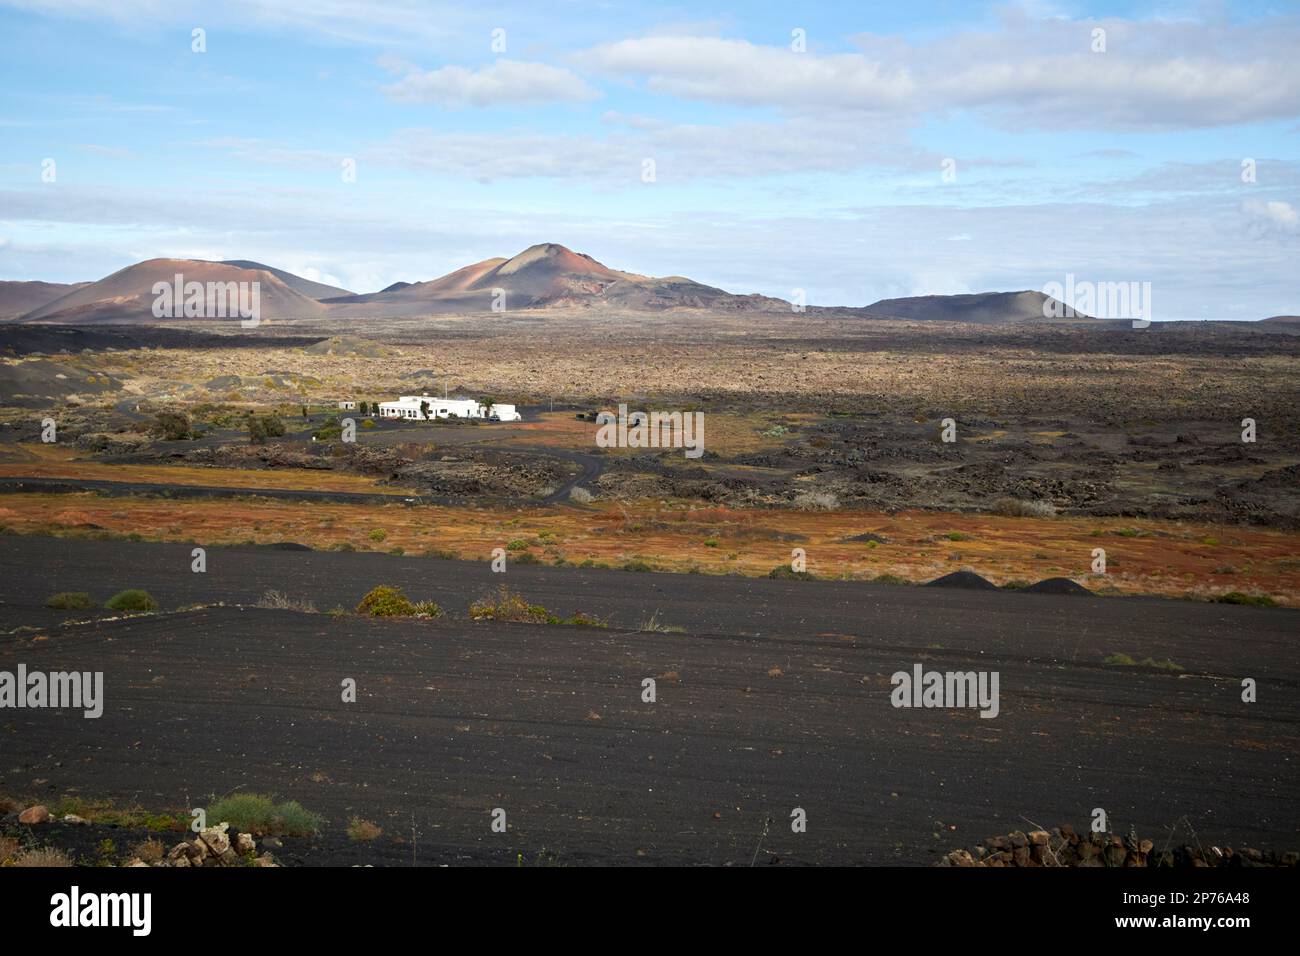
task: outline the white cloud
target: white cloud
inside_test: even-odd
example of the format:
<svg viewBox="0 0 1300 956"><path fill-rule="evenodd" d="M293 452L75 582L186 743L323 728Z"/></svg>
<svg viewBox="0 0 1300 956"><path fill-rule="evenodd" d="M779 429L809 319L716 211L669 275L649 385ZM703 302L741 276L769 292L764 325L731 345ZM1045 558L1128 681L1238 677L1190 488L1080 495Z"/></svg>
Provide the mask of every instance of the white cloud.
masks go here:
<svg viewBox="0 0 1300 956"><path fill-rule="evenodd" d="M684 36L650 36L600 45L577 57L577 62L612 76L641 80L652 91L693 99L806 111L832 109L923 114L959 109L986 112L1005 125L1063 129L1157 129L1210 127L1270 119L1287 119L1300 114L1300 19L1279 17L1246 25L1157 21L1033 19L1012 13L994 31L957 33L922 45L866 34L854 38L861 53L821 55L732 39ZM1106 52L1091 52L1092 30L1106 30Z"/></svg>
<svg viewBox="0 0 1300 956"><path fill-rule="evenodd" d="M690 36L653 36L601 45L579 57L578 61L603 72L644 77L650 90L696 99L716 100L751 105L774 105L803 108L835 107L895 109L914 99L916 86L907 69L891 69L857 54L817 56L780 47L759 46L740 40Z"/></svg>
<svg viewBox="0 0 1300 956"><path fill-rule="evenodd" d="M545 63L498 60L476 70L454 65L428 71L408 67L405 75L396 82L383 88L392 99L402 102L431 103L451 108L534 105L551 102L582 101L596 98L599 94L572 71Z"/></svg>
<svg viewBox="0 0 1300 956"><path fill-rule="evenodd" d="M1256 229L1266 232L1287 233L1296 233L1300 228L1300 212L1289 202L1276 200L1272 201L1248 200L1242 204L1242 210L1249 217Z"/></svg>

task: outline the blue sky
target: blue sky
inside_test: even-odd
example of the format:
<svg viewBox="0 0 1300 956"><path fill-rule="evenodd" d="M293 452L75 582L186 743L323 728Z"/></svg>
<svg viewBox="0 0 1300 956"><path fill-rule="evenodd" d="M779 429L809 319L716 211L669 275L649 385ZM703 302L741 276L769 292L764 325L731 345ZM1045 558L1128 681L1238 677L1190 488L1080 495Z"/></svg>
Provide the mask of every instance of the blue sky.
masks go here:
<svg viewBox="0 0 1300 956"><path fill-rule="evenodd" d="M91 280L148 257L251 258L360 291L435 277L470 262L553 240L627 271L686 276L731 290L785 296L804 288L809 304L861 305L899 295L1035 288L1066 279L1151 282L1155 318L1252 318L1300 310L1300 8L1294 3L747 3L674 6L626 3L481 4L142 0L0 0L0 279ZM193 52L193 29L205 30L206 52ZM1243 182L1242 161L1254 160L1255 182Z"/></svg>

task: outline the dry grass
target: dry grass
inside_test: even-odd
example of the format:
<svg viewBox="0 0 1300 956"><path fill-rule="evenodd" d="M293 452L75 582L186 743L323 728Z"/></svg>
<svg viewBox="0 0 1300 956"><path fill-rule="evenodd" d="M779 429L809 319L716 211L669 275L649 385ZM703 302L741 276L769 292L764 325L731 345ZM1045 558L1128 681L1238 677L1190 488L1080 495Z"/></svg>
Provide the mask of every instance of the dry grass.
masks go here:
<svg viewBox="0 0 1300 956"><path fill-rule="evenodd" d="M99 480L136 483L156 483L192 486L278 490L305 490L375 494L412 495L421 493L414 489L379 483L377 479L325 470L307 469L261 470L234 468L163 465L108 464L76 459L74 450L65 448L58 457L43 452L36 460L0 461L0 477L56 478L78 480Z"/></svg>
<svg viewBox="0 0 1300 956"><path fill-rule="evenodd" d="M638 559L667 571L767 575L776 564L788 564L795 543L807 551L808 571L820 578L874 579L886 574L920 583L966 566L997 583L1086 575L1085 585L1095 590L1212 599L1233 591L1269 595L1282 604L1300 607L1300 533L1253 527L1138 519L1058 517L1050 520L947 512L802 511L787 509L737 509L650 500L615 503L597 500L589 508L463 508L430 506L394 511L390 506L263 501L216 501L15 494L5 496L3 524L20 531L49 531L48 515L67 507L70 498L99 525L116 533L143 532L150 540L194 541L209 546L245 542L297 541L325 551L342 543L372 551L364 531L381 524L391 529L383 548L398 545L410 554L455 552L465 559L487 560L502 541L547 534L548 547L568 563L620 567ZM1091 551L1098 546L1106 550L1110 574L1090 576ZM883 545L845 539L871 531L887 539ZM1231 576L1215 572L1227 565L1236 570Z"/></svg>
<svg viewBox="0 0 1300 956"><path fill-rule="evenodd" d="M311 601L304 599L293 599L275 589L268 589L254 606L259 608L297 611L305 613L317 613L317 609Z"/></svg>
<svg viewBox="0 0 1300 956"><path fill-rule="evenodd" d="M18 853L7 865L14 867L33 868L64 868L73 866L72 860L61 850L54 848L35 848Z"/></svg>
<svg viewBox="0 0 1300 956"><path fill-rule="evenodd" d="M166 845L157 839L149 839L137 843L130 848L131 855L147 863L153 863L161 861L166 851Z"/></svg>
<svg viewBox="0 0 1300 956"><path fill-rule="evenodd" d="M382 828L372 822L353 816L350 821L347 828L347 834L350 839L357 842L368 841L378 838L383 832Z"/></svg>

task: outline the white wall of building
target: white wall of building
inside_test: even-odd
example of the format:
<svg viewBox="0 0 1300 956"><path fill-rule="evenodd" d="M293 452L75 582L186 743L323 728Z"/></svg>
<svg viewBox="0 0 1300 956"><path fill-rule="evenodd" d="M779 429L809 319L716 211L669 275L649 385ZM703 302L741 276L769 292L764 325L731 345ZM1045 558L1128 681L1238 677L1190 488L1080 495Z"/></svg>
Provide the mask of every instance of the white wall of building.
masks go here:
<svg viewBox="0 0 1300 956"><path fill-rule="evenodd" d="M380 402L379 413L382 418L399 418L409 420L428 420L456 418L496 419L502 421L518 421L522 419L515 406L506 404L495 404L490 407L481 404L475 399L451 399L428 396L401 396L396 402Z"/></svg>

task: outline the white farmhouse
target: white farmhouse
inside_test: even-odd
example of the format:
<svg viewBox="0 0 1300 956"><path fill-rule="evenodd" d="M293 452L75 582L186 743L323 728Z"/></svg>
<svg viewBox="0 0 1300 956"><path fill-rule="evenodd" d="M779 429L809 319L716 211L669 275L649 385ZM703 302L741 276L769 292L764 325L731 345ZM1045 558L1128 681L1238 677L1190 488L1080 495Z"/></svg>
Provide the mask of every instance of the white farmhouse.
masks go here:
<svg viewBox="0 0 1300 956"><path fill-rule="evenodd" d="M399 418L411 420L430 420L455 418L471 418L506 422L521 421L522 417L513 404L494 404L488 407L473 399L460 399L440 398L424 395L420 396L402 396L396 401L379 403L379 415L383 418Z"/></svg>

